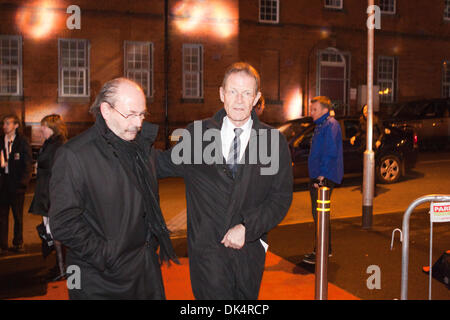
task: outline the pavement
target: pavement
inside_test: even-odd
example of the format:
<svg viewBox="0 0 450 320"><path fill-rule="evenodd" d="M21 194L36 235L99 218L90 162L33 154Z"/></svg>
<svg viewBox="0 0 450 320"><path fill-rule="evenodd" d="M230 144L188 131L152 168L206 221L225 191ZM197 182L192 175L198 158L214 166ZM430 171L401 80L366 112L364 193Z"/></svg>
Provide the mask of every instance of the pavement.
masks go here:
<svg viewBox="0 0 450 320"><path fill-rule="evenodd" d="M373 210L373 227L367 230L361 228L361 178L345 179L344 183L333 191L331 208L333 253L328 266L328 284L350 295L334 296L334 299L348 299L342 297L352 297L365 300L400 299L401 259L401 245L397 234L392 251L390 247L392 230L401 228L403 214L412 201L426 194L450 194L450 152L437 154L433 153L420 154L417 167L398 183L391 185L378 185ZM301 262L303 255L312 251L314 228L312 221L309 194L305 185L296 185L292 206L282 223L269 233L269 242L270 262L277 261L276 265L282 265L283 274L288 273L292 276L303 276L309 279L314 275L314 268ZM41 217L24 213L24 232L25 252L21 254L8 253L0 258L0 298L51 297L46 296L51 289L51 285L47 285L44 276L55 260L53 254L44 260L40 252L40 241L34 228L41 222ZM428 276L422 272L422 267L427 265L429 260L429 203L417 208L411 217L409 275L408 299L428 299ZM187 259L186 232L186 223L184 183L179 179L170 178L160 181L161 208L164 213L169 229L173 231L172 239L178 256ZM450 249L450 229L448 223L433 224L433 263L446 251ZM432 300L450 300L450 292L444 284L432 279ZM373 266L378 267L381 280L379 287L370 289L369 283ZM31 202L33 185L26 197L25 212ZM266 263L266 273L277 270L274 266ZM294 283L293 279L288 280L284 279L281 283ZM309 298L314 287L306 286L309 291ZM12 216L10 222L10 236L12 233ZM277 294L278 299L283 299L283 294Z"/></svg>

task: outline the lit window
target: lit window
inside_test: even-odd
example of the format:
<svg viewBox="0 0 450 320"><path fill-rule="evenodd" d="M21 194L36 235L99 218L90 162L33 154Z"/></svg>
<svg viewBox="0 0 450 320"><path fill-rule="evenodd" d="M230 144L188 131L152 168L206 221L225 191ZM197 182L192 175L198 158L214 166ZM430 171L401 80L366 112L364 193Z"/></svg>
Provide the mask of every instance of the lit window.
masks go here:
<svg viewBox="0 0 450 320"><path fill-rule="evenodd" d="M343 0L325 0L325 8L342 9L343 7Z"/></svg>
<svg viewBox="0 0 450 320"><path fill-rule="evenodd" d="M84 97L89 96L89 45L88 40L80 39L59 39L59 95L65 97Z"/></svg>
<svg viewBox="0 0 450 320"><path fill-rule="evenodd" d="M383 56L378 58L378 80L380 100L381 103L390 103L395 102L396 98L397 78L396 71L396 67L397 63L395 57L389 57Z"/></svg>
<svg viewBox="0 0 450 320"><path fill-rule="evenodd" d="M17 96L22 95L22 41L20 36L9 36L1 35L0 38L0 95Z"/></svg>
<svg viewBox="0 0 450 320"><path fill-rule="evenodd" d="M442 93L444 98L450 98L450 60L448 61L444 61L443 66L443 76L442 80L443 86Z"/></svg>
<svg viewBox="0 0 450 320"><path fill-rule="evenodd" d="M277 0L260 0L259 3L259 20L260 22L271 23L278 23L279 21L279 1Z"/></svg>
<svg viewBox="0 0 450 320"><path fill-rule="evenodd" d="M147 97L153 97L153 58L152 54L153 50L153 44L150 42L137 42L125 41L124 46L124 73L125 77L139 84Z"/></svg>
<svg viewBox="0 0 450 320"><path fill-rule="evenodd" d="M391 14L395 14L396 12L396 0L380 0L380 2L379 4L381 13Z"/></svg>
<svg viewBox="0 0 450 320"><path fill-rule="evenodd" d="M444 17L445 18L443 19L450 20L450 0L445 0Z"/></svg>
<svg viewBox="0 0 450 320"><path fill-rule="evenodd" d="M198 44L183 44L183 98L203 98L203 46Z"/></svg>

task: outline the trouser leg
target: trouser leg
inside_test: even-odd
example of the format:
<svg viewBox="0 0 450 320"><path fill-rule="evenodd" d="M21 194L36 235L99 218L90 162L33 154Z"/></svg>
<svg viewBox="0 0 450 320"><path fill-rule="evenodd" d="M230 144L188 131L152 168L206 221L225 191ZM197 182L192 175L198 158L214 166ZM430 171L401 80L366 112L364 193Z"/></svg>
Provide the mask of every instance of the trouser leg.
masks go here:
<svg viewBox="0 0 450 320"><path fill-rule="evenodd" d="M9 213L9 206L6 202L1 202L0 205L0 248L6 250L8 249L8 245Z"/></svg>
<svg viewBox="0 0 450 320"><path fill-rule="evenodd" d="M61 243L61 242L54 240L54 244L56 253L56 259L59 272L59 278L63 278L65 276L66 266L65 268L64 257L63 247Z"/></svg>
<svg viewBox="0 0 450 320"><path fill-rule="evenodd" d="M14 195L11 200L12 201L11 205L14 219L14 230L13 245L17 246L23 244L23 210L25 193L20 193L18 194L14 194Z"/></svg>

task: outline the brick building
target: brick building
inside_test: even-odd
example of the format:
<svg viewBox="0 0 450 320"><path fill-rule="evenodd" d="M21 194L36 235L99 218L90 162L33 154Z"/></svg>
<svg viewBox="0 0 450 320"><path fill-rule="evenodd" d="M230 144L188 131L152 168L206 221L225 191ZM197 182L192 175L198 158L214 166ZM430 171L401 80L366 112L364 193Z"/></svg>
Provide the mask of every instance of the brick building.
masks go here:
<svg viewBox="0 0 450 320"><path fill-rule="evenodd" d="M166 124L169 132L194 120L209 117L221 107L218 91L225 68L237 60L249 61L261 72L263 93L266 99L266 108L262 116L263 120L274 125L308 113L308 100L315 95L329 95L336 104L337 112L341 114L358 113L360 106L360 96L366 83L367 33L367 0L135 0L131 1L45 0L0 0L0 114L15 112L22 118L33 143L40 144L41 138L36 129L42 116L52 113L60 113L68 123L70 135L74 135L91 125L94 120L87 110L104 81L120 76L126 76L140 83L147 95L151 121L161 125L158 146L164 146ZM374 84L379 86L379 112L388 112L392 103L421 98L435 98L450 95L450 4L450 0L374 0L380 10L381 28L375 30Z"/></svg>

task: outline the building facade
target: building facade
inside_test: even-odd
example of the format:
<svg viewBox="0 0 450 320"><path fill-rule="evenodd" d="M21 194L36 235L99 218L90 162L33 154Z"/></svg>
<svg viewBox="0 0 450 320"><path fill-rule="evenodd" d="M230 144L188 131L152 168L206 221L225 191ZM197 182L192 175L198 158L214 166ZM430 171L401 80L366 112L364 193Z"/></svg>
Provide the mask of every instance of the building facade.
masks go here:
<svg viewBox="0 0 450 320"><path fill-rule="evenodd" d="M374 80L376 87L376 111L388 114L395 103L421 98L450 97L450 0L375 0L376 9L369 19L366 0L197 0L72 1L58 0L14 1L0 0L0 114L15 113L20 116L33 143L39 144L43 142L37 129L41 118L52 113L60 113L68 124L70 136L75 135L92 125L93 119L88 110L102 84L115 77L124 76L137 81L146 92L150 116L148 120L161 125L157 146L164 147L171 132L194 120L209 117L221 108L219 91L224 71L231 63L242 60L253 64L261 73L262 91L266 101L266 107L262 116L263 121L273 125L308 114L309 100L315 95L327 95L332 98L338 114L357 114L363 104L367 77L367 22L375 27Z"/></svg>

